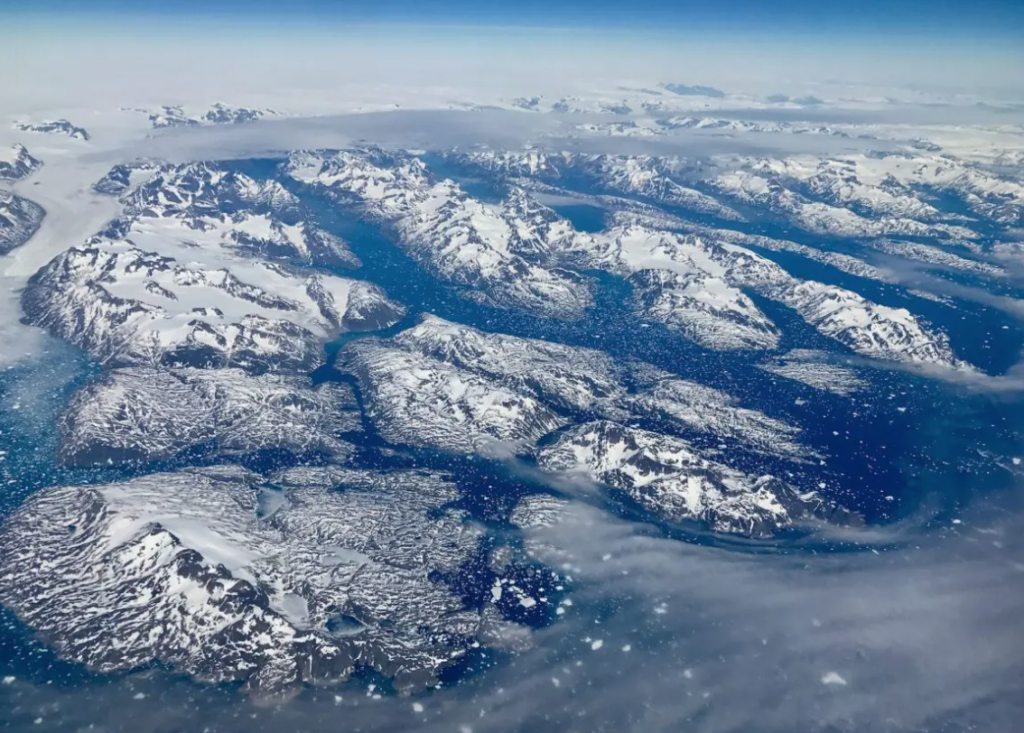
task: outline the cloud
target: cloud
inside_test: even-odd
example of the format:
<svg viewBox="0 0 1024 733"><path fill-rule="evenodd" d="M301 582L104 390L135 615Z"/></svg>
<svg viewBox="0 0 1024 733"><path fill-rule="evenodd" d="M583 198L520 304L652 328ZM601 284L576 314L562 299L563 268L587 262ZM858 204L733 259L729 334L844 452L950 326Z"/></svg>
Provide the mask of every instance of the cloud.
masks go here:
<svg viewBox="0 0 1024 733"><path fill-rule="evenodd" d="M530 730L754 731L807 731L954 730L975 723L990 731L1013 731L1024 685L1024 545L1019 538L1024 522L1019 514L985 518L981 516L930 537L906 538L888 549L820 554L811 551L739 553L650 536L628 524L587 509L546 534L557 558L569 551L578 590L573 596L572 619L541 634L537 650L494 681L503 690L473 702L488 713L473 726L473 731Z"/></svg>

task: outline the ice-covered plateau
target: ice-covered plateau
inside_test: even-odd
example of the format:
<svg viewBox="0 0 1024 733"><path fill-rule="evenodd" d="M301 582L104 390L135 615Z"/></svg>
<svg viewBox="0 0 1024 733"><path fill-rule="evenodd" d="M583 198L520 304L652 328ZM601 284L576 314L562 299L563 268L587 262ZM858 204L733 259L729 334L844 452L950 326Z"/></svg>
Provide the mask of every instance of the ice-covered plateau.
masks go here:
<svg viewBox="0 0 1024 733"><path fill-rule="evenodd" d="M287 168L289 176L323 193L338 204L354 205L367 217L383 224L402 248L424 268L439 279L463 289L463 293L497 307L520 308L544 317L577 318L592 301L584 280L573 273L547 265L536 254L549 248L550 243L571 233L571 228L558 217L544 219L544 207L535 206L523 196L513 196L502 204L487 204L471 197L450 179L437 179L420 160L413 157L374 150L322 152L302 151L291 155Z"/></svg>
<svg viewBox="0 0 1024 733"><path fill-rule="evenodd" d="M11 192L0 190L0 255L4 255L27 242L37 231L45 216L45 210L36 203Z"/></svg>
<svg viewBox="0 0 1024 733"><path fill-rule="evenodd" d="M244 454L267 449L286 450L296 454L319 452L341 461L352 449L339 435L361 430L360 414L350 387L332 381L313 386L308 377L271 374L253 375L239 369L212 369L131 367L111 370L76 392L58 422L59 445L58 460L66 464L83 465L167 460L192 448L209 447L221 455Z"/></svg>
<svg viewBox="0 0 1024 733"><path fill-rule="evenodd" d="M27 177L42 165L41 161L33 157L23 145L15 144L9 148L0 148L0 181L17 181Z"/></svg>
<svg viewBox="0 0 1024 733"><path fill-rule="evenodd" d="M580 475L622 491L643 506L671 520L698 520L715 531L759 537L770 536L785 528L814 519L840 523L858 522L857 516L812 492L800 492L774 476L752 477L703 457L685 440L608 421L597 421L576 426L561 434L554 443L541 448L537 463L546 470L567 475Z"/></svg>
<svg viewBox="0 0 1024 733"><path fill-rule="evenodd" d="M211 682L240 681L254 695L286 694L304 683L328 684L346 679L358 665L392 679L401 692L435 684L438 672L459 659L483 635L499 635L506 624L492 607L470 608L437 577L449 577L477 553L482 534L458 511L445 508L458 496L454 487L435 475L417 471L375 473L327 467L290 469L268 480L237 467L223 466L144 476L121 483L47 488L31 496L0 528L0 599L64 657L103 673L162 663L197 679Z"/></svg>

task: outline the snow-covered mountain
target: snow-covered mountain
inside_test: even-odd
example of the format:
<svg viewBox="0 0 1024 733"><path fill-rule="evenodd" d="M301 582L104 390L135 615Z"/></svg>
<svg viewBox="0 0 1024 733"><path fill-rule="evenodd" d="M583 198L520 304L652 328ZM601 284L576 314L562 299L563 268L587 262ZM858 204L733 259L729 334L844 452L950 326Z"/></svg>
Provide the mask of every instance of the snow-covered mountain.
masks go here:
<svg viewBox="0 0 1024 733"><path fill-rule="evenodd" d="M616 419L643 418L656 420L677 431L719 443L726 439L737 449L789 457L807 455L809 450L797 442L799 431L784 422L740 406L729 394L669 375L641 362L618 363L603 352L546 341L485 332L428 315L419 324L387 341L364 339L347 345L339 354L339 366L358 377L370 418L385 437L395 442L437 447L461 453L494 450L530 450L539 438L567 423L599 416Z"/></svg>
<svg viewBox="0 0 1024 733"><path fill-rule="evenodd" d="M970 238L964 231L953 226L958 218L969 226L970 222L962 216L940 212L934 193L942 193L953 196L961 202L974 217L1013 226L1024 220L1024 185L1019 180L994 172L992 168L969 163L949 155L921 152L917 153L863 154L834 157L793 156L785 158L754 158L740 159L743 169L753 175L808 194L832 206L846 207L867 218L913 219L918 222L948 222L949 226L938 226L937 231L959 237Z"/></svg>
<svg viewBox="0 0 1024 733"><path fill-rule="evenodd" d="M654 137L664 134L662 129L632 121L624 122L594 123L585 123L577 125L573 128L583 133L603 135L611 137L632 137L643 138Z"/></svg>
<svg viewBox="0 0 1024 733"><path fill-rule="evenodd" d="M12 193L0 190L0 255L6 254L28 241L37 231L45 216L45 212L41 206L27 199Z"/></svg>
<svg viewBox="0 0 1024 733"><path fill-rule="evenodd" d="M93 186L93 190L98 193L119 197L140 184L147 177L160 169L162 165L153 161L134 161L136 162L115 165L98 181Z"/></svg>
<svg viewBox="0 0 1024 733"><path fill-rule="evenodd" d="M598 154L582 154L533 150L517 151L498 151L483 149L463 152L457 150L449 153L449 158L457 165L479 168L503 179L529 177L548 182L556 183L568 177L581 177L595 186L610 192L632 196L719 218L726 221L743 221L743 216L706 193L685 184L673 170L676 165L686 165L677 160L642 155L638 156Z"/></svg>
<svg viewBox="0 0 1024 733"><path fill-rule="evenodd" d="M210 162L199 162L179 165L173 164L154 165L145 161L130 165L115 166L97 186L104 182L124 182L123 191L111 191L119 194L126 207L126 214L132 216L178 216L192 218L215 217L221 214L230 214L249 209L263 214L294 215L301 212L298 199L274 179L256 179L229 166ZM132 174L139 174L133 185Z"/></svg>
<svg viewBox="0 0 1024 733"><path fill-rule="evenodd" d="M591 235L578 235L568 250L589 267L600 268L628 277L634 288L637 311L643 317L663 323L709 349L774 348L778 341L778 330L741 288L784 281L789 277L774 263L738 246L695 237L688 237L638 226L626 226Z"/></svg>
<svg viewBox="0 0 1024 733"><path fill-rule="evenodd" d="M240 367L253 372L312 369L323 361L322 344L345 331L384 327L397 321L404 311L373 284L328 275L299 273L269 263L239 259L230 263L221 257L207 262L192 260L209 252L186 241L172 239L158 229L153 237L161 246L159 251L140 249L129 241L98 237L62 253L31 278L22 300L27 320L87 350L106 366L155 366Z"/></svg>
<svg viewBox="0 0 1024 733"><path fill-rule="evenodd" d="M811 492L802 493L773 476L752 477L702 457L684 440L607 421L598 421L577 426L560 435L557 440L540 451L537 462L543 469L568 475L578 474L620 490L645 507L673 521L696 520L719 532L738 533L755 537L772 535L783 529L814 518L843 522L856 521L855 516Z"/></svg>
<svg viewBox="0 0 1024 733"><path fill-rule="evenodd" d="M722 156L706 159L630 155L582 154L540 150L500 151L481 149L448 153L455 164L476 168L503 179L531 178L555 184L580 176L596 187L715 217L725 222L744 218L736 210L756 209L758 217L770 213L787 225L819 234L847 237L913 236L964 244L980 237L970 217L942 211L937 204L937 194L958 199L976 220L1018 226L1024 215L1024 183L986 168L937 152L863 153L839 157L798 155L781 158ZM715 128L717 121L703 118L683 118L675 122L685 127ZM788 123L778 123L779 132L837 134L836 130L803 129ZM733 130L749 124L729 119L719 126ZM770 123L763 131L774 131Z"/></svg>
<svg viewBox="0 0 1024 733"><path fill-rule="evenodd" d="M93 187L99 192L119 195L124 207L124 215L106 230L123 239L159 226L147 220L159 219L166 230L177 226L196 233L188 235L231 251L261 259L317 266L356 268L361 263L342 239L313 225L309 214L294 195L273 179L257 180L243 173L209 163L155 166L147 162L131 166L117 166Z"/></svg>
<svg viewBox="0 0 1024 733"><path fill-rule="evenodd" d="M349 386L331 381L312 388L308 377L268 374L254 376L240 369L159 369L135 367L111 370L75 393L58 423L60 442L58 457L62 463L83 465L167 460L190 449L207 446L222 455L249 453L263 449L285 450L294 453L323 452L340 461L351 449L338 435L362 430L357 406Z"/></svg>
<svg viewBox="0 0 1024 733"><path fill-rule="evenodd" d="M855 352L873 358L913 363L933 364L970 370L968 365L954 355L950 347L948 337L942 332L925 327L907 309L890 307L872 303L854 292L812 281L805 281L778 288L773 292L777 298L794 309L810 324L823 334L837 340Z"/></svg>
<svg viewBox="0 0 1024 733"><path fill-rule="evenodd" d="M871 280L882 282L891 282L891 275L883 269L850 254L817 248L789 240L746 233L719 227L711 227L684 223L675 229L707 239L731 243L757 251L780 252L793 253L812 261L826 265L844 273ZM632 224L631 217L619 217L627 224ZM666 228L657 224L652 228Z"/></svg>
<svg viewBox="0 0 1024 733"><path fill-rule="evenodd" d="M789 457L804 456L810 453L807 447L799 443L799 429L783 421L742 406L740 401L727 393L690 380L683 380L669 374L659 374L651 383L620 400L619 405L634 415L656 419L693 438L713 438L719 446L727 440L731 448Z"/></svg>
<svg viewBox="0 0 1024 733"><path fill-rule="evenodd" d="M830 517L835 508L813 495L800 495L774 477L751 478L701 454L701 449L680 437L625 427L609 420L588 421L588 415L616 416L620 420L646 418L678 432L741 450L798 459L811 453L797 442L799 431L786 423L740 406L726 393L673 377L644 364L616 365L601 352L480 331L429 316L421 324L389 340L363 339L350 343L340 352L338 365L358 378L367 415L381 435L390 442L438 448L454 452L506 455L512 452L534 452L537 441L565 426L573 426L537 452L540 468L557 473L579 470L566 456L572 455L595 470L590 478L630 490L601 466L621 460L642 471L653 459L654 445L667 455L661 463L675 465L673 483L666 481L649 490L630 492L637 500L673 519L689 518L721 531L767 536L809 515ZM678 486L682 471L689 472L688 494ZM586 462L576 448L585 443L589 452ZM648 452L642 455L635 441L640 441ZM635 381L632 391L623 382Z"/></svg>
<svg viewBox="0 0 1024 733"><path fill-rule="evenodd" d="M657 124L666 130L689 129L719 131L725 133L777 133L803 135L823 135L844 138L851 137L848 132L835 126L801 122L756 121L739 119L701 116L673 116L657 120ZM862 138L866 135L857 135Z"/></svg>
<svg viewBox="0 0 1024 733"><path fill-rule="evenodd" d="M224 466L144 476L123 483L50 488L33 495L0 529L0 599L63 655L101 673L126 670L159 662L204 682L240 681L253 694L274 695L308 684L328 684L346 679L359 664L392 679L400 691L435 684L438 672L459 659L500 618L465 606L459 595L435 579L455 570L477 550L480 534L460 513L443 507L458 496L453 486L424 471L379 473L335 468L295 468L268 479L236 467Z"/></svg>
<svg viewBox="0 0 1024 733"><path fill-rule="evenodd" d="M17 181L27 177L42 165L41 161L33 157L23 145L15 144L9 148L0 148L0 181Z"/></svg>
<svg viewBox="0 0 1024 733"><path fill-rule="evenodd" d="M846 129L836 125L825 125L807 122L765 121L689 115L673 115L668 117L660 116L649 119L578 124L574 129L584 132L601 134L613 137L633 137L648 138L664 136L678 130L700 130L718 136L737 137L748 134L819 135L843 139L854 137L861 139L875 139L875 135L868 132L858 132L854 126ZM657 106L645 105L645 111L656 114L662 109ZM922 140L919 146L926 143Z"/></svg>
<svg viewBox="0 0 1024 733"><path fill-rule="evenodd" d="M970 371L958 353L997 373L996 322L985 337L950 321L998 306L1011 311L1024 248L1017 242L1024 197L1020 176L990 163L968 163L940 150L880 131L876 142L860 143L847 125L735 120L694 111L713 99L735 105L750 99L682 84L588 95L498 99L519 124L538 125L540 146L559 140L545 130L569 130L569 150L299 150L277 159L170 163L155 159L124 160L73 191L97 211L121 208L94 236L62 239L65 210L57 207L37 248L51 258L28 282L12 282L27 321L86 351L95 372L81 380L57 419L57 461L77 474L97 465L131 479L39 490L0 527L0 600L63 656L102 673L162 664L201 681L239 681L256 694L292 693L302 684L331 684L367 672L393 680L398 691L422 688L477 646L531 636L507 618L554 621L546 592L567 577L534 561L571 567L580 559L546 541L569 516L613 510L674 523L669 536L694 530L768 539L817 523L858 524L857 506L872 520L874 494L852 497L885 456L871 455L891 403L940 370L873 372L869 358ZM864 150L868 144L901 152L802 154L652 155L674 138L701 138L720 150L741 134L812 136L818 150ZM145 110L154 127L242 124L276 112L218 105ZM0 255L28 240L43 218L42 208L14 194L0 193ZM39 201L61 201L46 188L59 165L94 161L93 147L61 142L38 180ZM4 180L24 179L39 163L18 145L0 163ZM525 558L533 581L551 584L534 598L503 573ZM903 271L928 268L951 280L947 292L927 292ZM359 242L370 223L422 270L402 293L407 262L373 236ZM467 477L408 466L480 466L486 489ZM179 136L170 130L124 150L154 152ZM448 101L447 105L484 118L483 103ZM813 99L756 99L758 104L812 105ZM523 480L505 492L503 473L512 467ZM18 470L0 446L5 481ZM73 135L59 121L43 131ZM11 273L33 260L16 255ZM416 324L398 331L408 309Z"/></svg>
<svg viewBox="0 0 1024 733"><path fill-rule="evenodd" d="M746 294L719 278L698 273L683 274L664 269L645 269L635 273L628 279L633 288L637 314L642 318L661 323L704 347L717 350L772 349L778 345L779 331Z"/></svg>
<svg viewBox="0 0 1024 733"><path fill-rule="evenodd" d="M597 350L573 347L542 340L521 338L495 333L488 333L428 315L416 326L399 334L394 340L403 347L499 382L505 386L544 401L556 408L582 411L602 409L601 405L612 402L626 393L620 381L626 365L618 365L609 355Z"/></svg>
<svg viewBox="0 0 1024 733"><path fill-rule="evenodd" d="M342 332L386 327L397 321L405 311L374 284L287 266L291 263L349 266L358 263L341 240L301 219L290 225L281 217L296 209L296 200L275 181L258 182L247 176L201 163L164 166L121 196L124 212L99 235L60 254L32 278L22 300L28 320L86 349L107 366L237 366L256 372L315 368L323 359L322 344Z"/></svg>
<svg viewBox="0 0 1024 733"><path fill-rule="evenodd" d="M772 261L742 246L711 237L677 234L634 225L592 234L580 234L574 239L570 249L587 262L619 274L629 274L636 293L638 309L643 316L661 322L705 346L712 349L775 348L779 336L776 328L743 291L750 290L789 306L823 334L838 341L858 353L873 358L961 367L965 366L952 352L946 335L923 324L907 310L878 305L847 289L818 282L797 280Z"/></svg>
<svg viewBox="0 0 1024 733"><path fill-rule="evenodd" d="M881 239L868 242L867 246L887 254L915 261L929 267L945 270L958 270L989 278L1001 278L1007 275L1007 271L1002 267L987 261L962 256L941 247L914 242Z"/></svg>
<svg viewBox="0 0 1024 733"><path fill-rule="evenodd" d="M826 203L789 188L774 175L765 175L763 171L740 170L721 174L710 183L716 191L740 204L778 215L788 224L806 231L834 237L865 237L898 236L926 237L944 240L971 240L978 236L973 230L958 224L924 222L904 216L885 216L877 217L862 215L850 208Z"/></svg>
<svg viewBox="0 0 1024 733"><path fill-rule="evenodd" d="M590 98L575 96L565 96L550 104L550 112L562 114L578 114L583 113L600 114L630 115L634 110L622 99Z"/></svg>
<svg viewBox="0 0 1024 733"><path fill-rule="evenodd" d="M977 223L966 216L941 212L933 202L938 194L956 196L989 223L996 205L1004 223L1016 221L1013 207L1024 202L1024 189L1012 181L951 160L955 174L933 163L942 156L885 155L827 158L816 157L717 159L706 164L712 169L723 169L706 183L690 171L700 167L697 162L641 156L584 155L538 151L502 152L480 150L449 153L451 161L521 185L528 181L576 185L580 177L600 189L641 197L652 202L721 220L717 228L684 221L655 223L656 217L636 210L635 202L619 204L607 196L600 203L617 211L615 221L653 229L668 226L690 232L712 234L717 239L773 251L790 251L856 275L886 281L888 277L858 258L785 240L727 229L739 215L692 185L715 191L719 198L787 226L817 234L862 239L871 248L936 267L959 269L989 276L1001 276L1002 270L988 263L955 255L915 241L896 240L892 237L934 240L941 244L979 250ZM711 293L715 288L689 285L668 300L667 308L678 315L673 319L683 326L694 318L687 313L692 294ZM746 310L749 304L736 301L731 310ZM646 301L657 300L659 294L646 294Z"/></svg>
<svg viewBox="0 0 1024 733"><path fill-rule="evenodd" d="M156 129L174 127L193 127L203 125L245 124L255 122L267 116L276 116L281 113L271 109L237 107L217 102L205 111L186 109L180 105L165 105L155 111L149 113L149 120L152 127Z"/></svg>
<svg viewBox="0 0 1024 733"><path fill-rule="evenodd" d="M527 256L536 249L536 236L562 236L529 217L523 218L523 198L514 198L502 206L486 204L467 195L451 180L436 180L419 159L374 151L304 152L292 154L287 169L292 178L314 187L337 202L357 205L369 218L382 222L394 232L396 243L438 279L456 285L493 306L521 308L540 315L559 318L576 318L591 302L589 291L578 276L532 262Z"/></svg>
<svg viewBox="0 0 1024 733"><path fill-rule="evenodd" d="M15 123L14 128L20 131L25 132L66 135L67 137L83 141L88 141L91 137L86 129L75 125L66 119L59 119L35 123L29 122Z"/></svg>
<svg viewBox="0 0 1024 733"><path fill-rule="evenodd" d="M528 447L541 437L564 424L565 420L536 399L503 386L500 382L459 368L449 363L382 341L364 339L348 344L339 354L339 366L358 378L366 413L380 434L392 443L434 447L461 453L508 453Z"/></svg>

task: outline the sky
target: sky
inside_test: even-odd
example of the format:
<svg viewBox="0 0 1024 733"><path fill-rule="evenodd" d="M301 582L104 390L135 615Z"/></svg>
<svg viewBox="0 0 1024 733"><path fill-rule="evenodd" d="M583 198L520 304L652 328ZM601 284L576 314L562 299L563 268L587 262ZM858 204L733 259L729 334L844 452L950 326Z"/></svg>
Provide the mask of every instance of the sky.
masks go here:
<svg viewBox="0 0 1024 733"><path fill-rule="evenodd" d="M966 89L1021 89L1024 85L1018 70L1024 66L1024 4L1014 0L982 0L972 3L947 0L864 0L856 2L729 0L518 0L509 3L462 0L176 0L3 0L0 4L0 108L4 92L38 91L45 84L67 96L96 85L132 82L138 89L185 79L196 86L222 79L224 88L236 89L260 77L292 86L303 80L329 77L328 86L358 77L372 83L409 81L467 87L469 78L494 85L519 78L525 82L614 78L724 85L773 93L787 83L847 81L885 86L911 84Z"/></svg>
<svg viewBox="0 0 1024 733"><path fill-rule="evenodd" d="M644 10L652 0L641 0L638 11L619 23L624 8L610 5L609 14L591 13L588 26L569 26L573 4L557 4L547 16L530 0L509 24L478 9L464 16L453 10L424 19L396 4L394 15L367 12L352 21L335 12L294 11L286 18L276 9L243 11L221 0L192 15L190 2L165 11L122 13L111 2L87 12L62 8L60 0L44 0L31 12L19 12L18 0L0 9L0 113L30 112L34 104L18 101L48 95L74 106L101 102L99 97L116 86L118 104L156 93L166 102L186 96L243 102L250 92L316 86L330 90L355 84L431 86L470 91L485 89L501 94L565 94L567 84L653 84L664 82L714 85L732 92L813 94L806 83L839 82L875 86L881 95L896 86L935 87L990 95L997 99L1024 99L1024 46L1006 38L1011 22L1002 23L1000 33L965 32L998 12L1012 20L1013 8L966 16L963 26L957 26L948 12L944 38L910 25L905 2L901 22L836 36L847 20L835 15L817 29L784 22L786 12L757 30L716 10L684 22L679 11L658 6L650 14Z"/></svg>
<svg viewBox="0 0 1024 733"><path fill-rule="evenodd" d="M862 0L858 2L822 2L818 0L784 0L768 3L757 0L634 0L628 3L621 0L516 0L512 2L481 2L474 0L296 0L286 3L269 0L87 0L6 0L4 13L49 16L64 14L122 17L129 15L152 18L217 16L253 20L272 18L309 19L318 23L381 22L474 25L507 25L541 27L652 28L693 31L834 35L955 37L982 40L1020 38L1024 25L1024 4L1011 0L982 0L975 2L952 0Z"/></svg>

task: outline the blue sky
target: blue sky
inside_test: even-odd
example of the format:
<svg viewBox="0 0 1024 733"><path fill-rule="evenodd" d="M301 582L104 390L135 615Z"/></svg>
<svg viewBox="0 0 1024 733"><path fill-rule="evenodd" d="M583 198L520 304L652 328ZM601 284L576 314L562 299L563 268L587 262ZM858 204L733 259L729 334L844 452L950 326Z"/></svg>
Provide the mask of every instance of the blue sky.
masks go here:
<svg viewBox="0 0 1024 733"><path fill-rule="evenodd" d="M1024 99L1024 0L980 0L972 4L942 0L866 0L857 3L798 0L543 0L147 0L0 0L0 90L31 96L59 84L67 96L104 80L115 86L146 75L136 86L166 89L177 80L193 88L203 80L231 80L228 90L274 77L287 86L332 75L378 83L449 85L461 88L470 81L487 89L518 80L532 94L542 82L616 80L643 83L671 81L715 86L732 91L808 94L808 83L847 83L870 86L883 95L895 87L961 92L997 100Z"/></svg>
<svg viewBox="0 0 1024 733"><path fill-rule="evenodd" d="M981 0L974 2L947 0L862 0L855 2L808 0L699 0L517 0L513 2L470 0L233 0L4 0L0 13L55 17L89 15L98 19L156 16L184 18L213 15L231 19L255 21L287 17L294 22L393 22L447 25L499 25L610 28L656 28L668 30L755 34L774 33L816 36L902 37L956 37L974 40L1024 38L1024 3L1020 0Z"/></svg>

